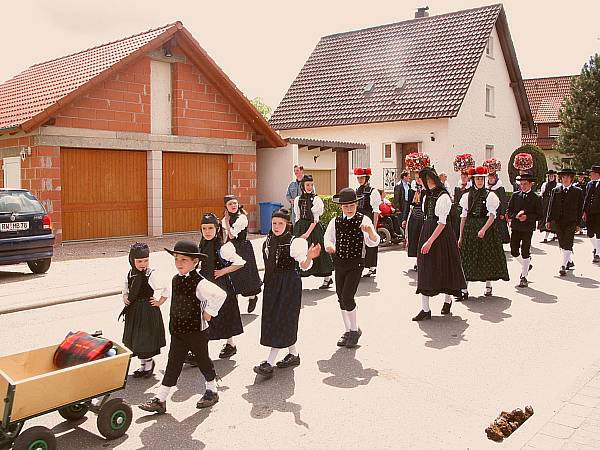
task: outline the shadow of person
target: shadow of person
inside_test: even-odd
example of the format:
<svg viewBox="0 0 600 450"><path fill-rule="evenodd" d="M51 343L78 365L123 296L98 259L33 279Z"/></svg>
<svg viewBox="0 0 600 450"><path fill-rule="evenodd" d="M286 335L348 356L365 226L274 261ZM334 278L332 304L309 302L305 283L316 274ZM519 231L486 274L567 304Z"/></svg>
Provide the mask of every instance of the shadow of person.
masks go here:
<svg viewBox="0 0 600 450"><path fill-rule="evenodd" d="M586 277L577 276L574 274L569 274L568 272L567 276L563 277L559 276L555 276L555 278L573 283L577 283L577 287L580 287L588 289L597 289L600 285L600 284L597 280Z"/></svg>
<svg viewBox="0 0 600 450"><path fill-rule="evenodd" d="M148 390L157 385L158 379L155 372L154 376L147 378L134 378L130 375L128 378L125 390L120 392L116 395L117 397L122 396L126 401L132 405L138 404L148 399ZM162 381L162 376L160 378Z"/></svg>
<svg viewBox="0 0 600 450"><path fill-rule="evenodd" d="M361 281L358 287L356 297L364 296L369 296L370 294L379 292L381 290L377 286L377 282L375 277L366 277L361 279Z"/></svg>
<svg viewBox="0 0 600 450"><path fill-rule="evenodd" d="M540 249L536 247L531 247L530 252L533 255L545 255L548 253L544 250Z"/></svg>
<svg viewBox="0 0 600 450"><path fill-rule="evenodd" d="M418 276L418 272L412 269L404 270L404 274L412 280L408 282L408 286L412 286L416 287L417 285Z"/></svg>
<svg viewBox="0 0 600 450"><path fill-rule="evenodd" d="M527 288L520 288L516 285L515 287L518 292L526 296L530 297L531 301L538 303L549 304L557 303L558 296L548 293L532 288L530 284Z"/></svg>
<svg viewBox="0 0 600 450"><path fill-rule="evenodd" d="M331 288L322 290L318 289L308 290L303 290L302 297L302 308L307 307L317 306L317 302L323 299L336 295L335 288L332 284Z"/></svg>
<svg viewBox="0 0 600 450"><path fill-rule="evenodd" d="M287 368L281 369L275 368L275 373L272 379L266 380L259 376L256 377L254 384L246 386L248 393L242 394L242 398L252 405L250 416L254 419L263 419L269 417L273 412L290 413L293 415L295 423L308 429L309 425L301 419L301 405L288 401L294 395L295 389L295 376L293 368Z"/></svg>
<svg viewBox="0 0 600 450"><path fill-rule="evenodd" d="M182 449L203 449L207 446L202 442L194 438L193 434L209 415L211 408L199 410L190 416L181 421L176 420L170 413L159 415L150 413L139 418L134 422L137 424L146 424L144 423L155 421L156 423L145 428L140 432L139 436L144 448L150 449L163 448L170 448L173 444L172 440L176 438L175 448Z"/></svg>
<svg viewBox="0 0 600 450"><path fill-rule="evenodd" d="M323 373L331 375L323 379L323 383L333 387L351 389L368 384L373 378L380 374L377 370L370 368L363 368L362 363L356 359L356 352L357 348L349 349L341 347L335 352L329 360L319 360L317 363L319 370Z"/></svg>
<svg viewBox="0 0 600 450"><path fill-rule="evenodd" d="M110 449L119 447L124 444L128 437L127 433L118 439L107 441L103 436L78 427L77 425L86 421L83 419L79 421L71 423L66 428L61 426L62 424L55 426L50 430L56 435L56 448L61 449L76 449L108 448Z"/></svg>
<svg viewBox="0 0 600 450"><path fill-rule="evenodd" d="M459 316L452 315L444 317L433 316L431 320L427 320L418 322L420 328L428 339L425 343L426 347L438 349L443 349L452 346L456 346L465 341L464 334L469 325L466 319L463 319Z"/></svg>
<svg viewBox="0 0 600 450"><path fill-rule="evenodd" d="M504 319L512 317L511 315L505 312L511 305L511 300L507 298L493 295L489 297L482 296L476 297L470 297L468 301L463 302L469 311L479 314L481 319L487 321L494 323L501 323Z"/></svg>
<svg viewBox="0 0 600 450"><path fill-rule="evenodd" d="M242 324L244 328L250 324L258 318L257 314L250 313L252 314L245 313L241 313L241 316Z"/></svg>

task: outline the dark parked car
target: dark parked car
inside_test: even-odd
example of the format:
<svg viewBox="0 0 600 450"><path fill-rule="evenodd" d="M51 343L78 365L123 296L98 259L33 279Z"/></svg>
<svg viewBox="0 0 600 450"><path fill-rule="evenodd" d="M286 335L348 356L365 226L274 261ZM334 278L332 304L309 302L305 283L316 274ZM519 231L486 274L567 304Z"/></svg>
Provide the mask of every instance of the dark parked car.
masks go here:
<svg viewBox="0 0 600 450"><path fill-rule="evenodd" d="M26 262L33 273L39 274L47 272L50 266L53 253L54 236L52 232L51 221L49 216L44 208L37 198L28 191L23 189L0 189L0 265L16 264Z"/></svg>

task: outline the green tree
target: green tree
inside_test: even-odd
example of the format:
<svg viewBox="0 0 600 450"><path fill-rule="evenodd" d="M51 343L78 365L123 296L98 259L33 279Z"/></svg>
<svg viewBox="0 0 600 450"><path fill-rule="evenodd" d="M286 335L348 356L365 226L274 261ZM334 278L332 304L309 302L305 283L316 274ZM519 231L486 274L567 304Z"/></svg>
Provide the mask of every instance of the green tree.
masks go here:
<svg viewBox="0 0 600 450"><path fill-rule="evenodd" d="M566 98L560 116L562 124L560 128L557 148L561 153L573 156L573 168L580 170L588 169L593 164L597 164L600 160L600 55L596 54L583 67L580 76L575 78L572 82L570 96Z"/></svg>
<svg viewBox="0 0 600 450"><path fill-rule="evenodd" d="M265 119L266 120L268 120L272 112L272 108L264 102L262 98L260 97L255 97L254 99L250 100L253 105L261 114Z"/></svg>
<svg viewBox="0 0 600 450"><path fill-rule="evenodd" d="M527 153L532 155L533 159L533 172L536 179L536 184L538 188L542 186L541 185L545 180L545 175L548 169L546 158L542 150L537 145L525 145L516 149L511 155L508 166L508 171L511 184L514 185L517 175L519 175L519 171L513 167L515 156L520 153Z"/></svg>

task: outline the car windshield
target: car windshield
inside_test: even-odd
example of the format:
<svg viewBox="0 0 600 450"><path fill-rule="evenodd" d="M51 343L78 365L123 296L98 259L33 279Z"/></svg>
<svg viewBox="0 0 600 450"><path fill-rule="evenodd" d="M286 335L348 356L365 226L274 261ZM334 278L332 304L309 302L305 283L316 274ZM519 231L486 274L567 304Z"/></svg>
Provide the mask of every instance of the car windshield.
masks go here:
<svg viewBox="0 0 600 450"><path fill-rule="evenodd" d="M30 193L26 191L0 191L0 213L43 213L45 212L43 207L37 199Z"/></svg>

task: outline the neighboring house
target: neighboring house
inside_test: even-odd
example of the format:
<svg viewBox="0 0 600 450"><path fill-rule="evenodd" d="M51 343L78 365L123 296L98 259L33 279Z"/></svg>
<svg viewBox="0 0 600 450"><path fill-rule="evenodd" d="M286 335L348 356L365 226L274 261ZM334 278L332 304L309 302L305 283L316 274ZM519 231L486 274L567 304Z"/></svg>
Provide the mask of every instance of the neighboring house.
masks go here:
<svg viewBox="0 0 600 450"><path fill-rule="evenodd" d="M420 151L428 152L437 170L451 172L454 154L472 152L478 164L492 155L505 162L501 175L509 186L506 165L512 151L521 145L521 128L534 128L503 5L494 5L430 17L421 8L413 20L328 36L321 39L270 119L270 123L288 142L287 148L260 153L258 161L259 179L273 170L291 172L291 164L303 161L313 162L311 169L330 171L336 190L357 183L350 173L354 166L370 166L373 170L372 185L390 191L404 166L404 158L409 152ZM268 200L269 193L282 191L291 176L282 177L277 187L272 181L268 192L259 189L259 200Z"/></svg>
<svg viewBox="0 0 600 450"><path fill-rule="evenodd" d="M533 144L538 146L544 151L549 167L562 166L562 157L555 148L561 124L559 114L565 98L569 95L572 81L577 76L561 76L523 80L535 124L534 133L522 132L522 144Z"/></svg>
<svg viewBox="0 0 600 450"><path fill-rule="evenodd" d="M182 25L178 22L31 67L0 86L0 186L28 188L33 191L49 210L58 239L73 240L136 235L160 235L164 233L198 230L201 214L207 211L222 213L224 193L235 193L250 213L250 229L256 229L256 153L259 148L285 146L284 142Z"/></svg>

